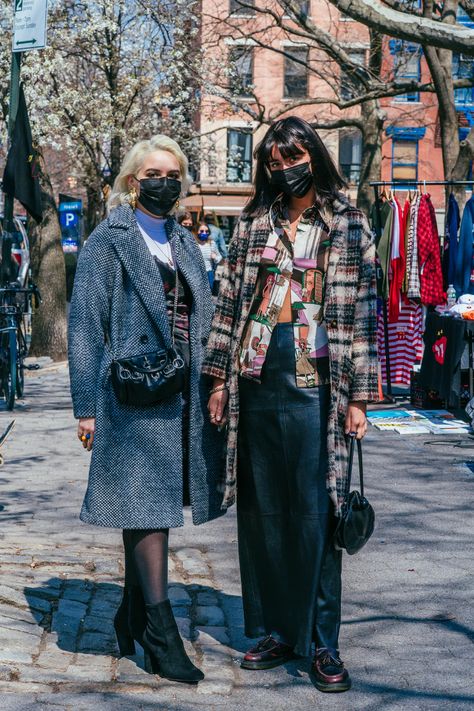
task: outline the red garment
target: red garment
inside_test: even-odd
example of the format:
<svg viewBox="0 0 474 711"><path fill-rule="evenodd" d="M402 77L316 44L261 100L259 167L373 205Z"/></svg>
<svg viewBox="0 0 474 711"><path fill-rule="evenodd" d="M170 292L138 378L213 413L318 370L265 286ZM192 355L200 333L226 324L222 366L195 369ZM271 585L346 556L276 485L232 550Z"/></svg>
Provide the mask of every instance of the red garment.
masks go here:
<svg viewBox="0 0 474 711"><path fill-rule="evenodd" d="M405 246L404 223L402 209L398 200L395 196L394 200L395 210L393 218L394 226L392 229L392 241L396 238L396 243L392 242L390 267L391 271L391 278L389 294L389 312L388 317L390 323L397 322L400 312L401 292L405 271ZM397 220L398 234L397 239L395 233L395 220Z"/></svg>
<svg viewBox="0 0 474 711"><path fill-rule="evenodd" d="M421 196L418 213L417 230L418 252L418 261L420 272L420 284L421 304L434 306L446 303L446 296L444 292L439 239L434 208L429 195L425 194Z"/></svg>
<svg viewBox="0 0 474 711"><path fill-rule="evenodd" d="M423 354L422 324L423 326L422 308L420 304L416 304L412 301L404 300L401 306L398 322L388 323L388 331L390 366L391 383L405 386L410 384L410 376L414 363L421 361ZM385 341L384 334L383 317L380 313L378 321L378 354L382 375L382 382L386 383Z"/></svg>

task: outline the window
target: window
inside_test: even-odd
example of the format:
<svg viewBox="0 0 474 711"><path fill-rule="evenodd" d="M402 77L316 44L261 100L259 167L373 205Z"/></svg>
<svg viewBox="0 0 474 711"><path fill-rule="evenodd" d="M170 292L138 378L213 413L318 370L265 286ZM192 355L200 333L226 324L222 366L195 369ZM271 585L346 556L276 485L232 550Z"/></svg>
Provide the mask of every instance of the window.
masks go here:
<svg viewBox="0 0 474 711"><path fill-rule="evenodd" d="M239 96L248 96L252 94L253 76L253 48L246 46L234 46L230 48L229 57L229 69L230 73L229 78L229 84L233 94Z"/></svg>
<svg viewBox="0 0 474 711"><path fill-rule="evenodd" d="M341 169L343 175L350 184L358 184L360 177L362 149L362 137L360 131L341 131L339 135L339 162Z"/></svg>
<svg viewBox="0 0 474 711"><path fill-rule="evenodd" d="M255 0L230 0L230 5L229 9L231 14L238 15L255 15L255 10L254 6L255 4Z"/></svg>
<svg viewBox="0 0 474 711"><path fill-rule="evenodd" d="M414 80L419 81L421 76L420 63L420 49L415 45L403 42L396 43L397 48L394 54L394 73L395 81L405 81ZM398 102L418 102L420 98L419 92L415 91L399 95L393 98Z"/></svg>
<svg viewBox="0 0 474 711"><path fill-rule="evenodd" d="M300 14L303 18L307 18L310 13L310 0L292 0L294 6L297 6ZM288 7L288 12L284 12L286 16L292 16L291 10Z"/></svg>
<svg viewBox="0 0 474 711"><path fill-rule="evenodd" d="M305 47L286 47L285 52L290 56L285 56L284 67L284 98L297 98L306 97L308 93L308 69L307 65L308 59L308 49Z"/></svg>
<svg viewBox="0 0 474 711"><path fill-rule="evenodd" d="M468 57L462 54L453 53L452 73L454 79L470 78L474 79L474 62L472 57ZM474 87L463 88L455 89L455 102L456 108L461 109L474 105Z"/></svg>
<svg viewBox="0 0 474 711"><path fill-rule="evenodd" d="M227 134L227 182L235 183L242 182L246 183L251 182L252 176L252 131L243 129L228 129Z"/></svg>
<svg viewBox="0 0 474 711"><path fill-rule="evenodd" d="M353 98L357 95L359 83L357 79L357 68L351 67L341 68L340 77L340 94L342 100L347 101ZM366 62L366 50L362 49L354 49L348 51L347 54L354 64L361 66L365 66Z"/></svg>
<svg viewBox="0 0 474 711"><path fill-rule="evenodd" d="M418 154L418 141L409 139L393 138L392 145L392 181L400 183L407 182L412 182L417 180Z"/></svg>

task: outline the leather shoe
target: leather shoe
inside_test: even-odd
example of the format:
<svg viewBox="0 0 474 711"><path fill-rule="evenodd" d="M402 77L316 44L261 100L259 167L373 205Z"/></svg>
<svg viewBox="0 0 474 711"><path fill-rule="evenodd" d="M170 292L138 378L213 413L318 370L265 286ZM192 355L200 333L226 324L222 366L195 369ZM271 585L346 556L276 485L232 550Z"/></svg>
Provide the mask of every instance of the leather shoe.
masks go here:
<svg viewBox="0 0 474 711"><path fill-rule="evenodd" d="M241 663L241 669L257 670L270 669L278 666L288 661L294 656L292 648L288 645L275 640L272 636L267 636L254 647L249 650L245 655Z"/></svg>
<svg viewBox="0 0 474 711"><path fill-rule="evenodd" d="M321 691L326 692L343 692L351 689L351 680L348 671L346 670L337 650L325 648L316 649L316 654L313 660L312 669L316 688Z"/></svg>

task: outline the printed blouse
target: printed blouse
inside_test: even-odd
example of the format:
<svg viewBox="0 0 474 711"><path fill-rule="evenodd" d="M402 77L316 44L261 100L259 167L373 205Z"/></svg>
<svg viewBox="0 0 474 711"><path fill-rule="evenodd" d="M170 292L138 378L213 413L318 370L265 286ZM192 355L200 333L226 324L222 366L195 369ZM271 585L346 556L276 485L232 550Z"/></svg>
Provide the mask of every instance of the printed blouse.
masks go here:
<svg viewBox="0 0 474 711"><path fill-rule="evenodd" d="M290 293L292 320L294 334L296 383L298 387L309 388L329 383L329 357L327 333L323 320L323 304L325 280L329 258L330 244L330 215L325 213L324 217L316 206L307 209L302 215L296 230L295 241L291 241L291 228L287 208L280 197L273 205L270 212L271 231L262 255L254 298L241 343L240 356L240 376L259 381L273 330L277 323L289 289Z"/></svg>

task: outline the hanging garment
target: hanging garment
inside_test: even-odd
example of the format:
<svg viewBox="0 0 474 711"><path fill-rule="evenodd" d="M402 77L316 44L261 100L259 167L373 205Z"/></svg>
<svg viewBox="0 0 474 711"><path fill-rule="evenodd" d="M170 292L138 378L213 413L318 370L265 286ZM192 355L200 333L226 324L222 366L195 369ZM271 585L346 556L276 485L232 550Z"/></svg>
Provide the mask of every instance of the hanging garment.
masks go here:
<svg viewBox="0 0 474 711"><path fill-rule="evenodd" d="M416 193L411 203L410 212L410 217L408 229L408 244L406 260L407 286L407 298L416 300L420 299L420 280L418 262L418 243L416 229L418 218L418 213L421 196L419 193Z"/></svg>
<svg viewBox="0 0 474 711"><path fill-rule="evenodd" d="M460 221L460 213L458 204L452 192L449 197L447 214L446 219L446 226L445 241L443 255L443 267L444 287L446 291L450 284L454 285L456 276L456 264L458 248L458 233Z"/></svg>
<svg viewBox="0 0 474 711"><path fill-rule="evenodd" d="M418 260L420 275L420 293L422 305L435 306L446 302L446 298L443 288L443 283L438 233L434 208L428 194L422 194L420 201L417 224L418 252Z"/></svg>
<svg viewBox="0 0 474 711"><path fill-rule="evenodd" d="M404 276L405 259L404 248L404 240L403 217L402 209L398 199L394 196L393 203L394 212L393 217L393 225L391 247L390 272L389 299L389 322L397 322L400 311L401 290Z"/></svg>
<svg viewBox="0 0 474 711"><path fill-rule="evenodd" d="M410 376L414 363L421 360L423 352L422 327L422 306L404 299L400 307L399 317L397 321L387 325L388 333L391 383L406 386L410 384ZM386 363L383 316L379 313L378 326L378 351L382 374L382 382L386 384Z"/></svg>
<svg viewBox="0 0 474 711"><path fill-rule="evenodd" d="M404 246L404 271L402 285L401 289L403 294L406 294L408 285L408 244L409 230L411 210L411 201L407 196L403 209L403 219L402 217L403 224Z"/></svg>
<svg viewBox="0 0 474 711"><path fill-rule="evenodd" d="M473 262L474 252L473 248L474 234L474 197L471 197L465 206L461 223L458 249L456 263L456 274L454 284L457 294L474 293L474 275Z"/></svg>
<svg viewBox="0 0 474 711"><path fill-rule="evenodd" d="M383 278L381 288L381 297L387 299L389 295L389 274L391 254L392 231L394 218L394 207L392 201L387 201L383 207L386 217L382 234L376 249L383 275Z"/></svg>

